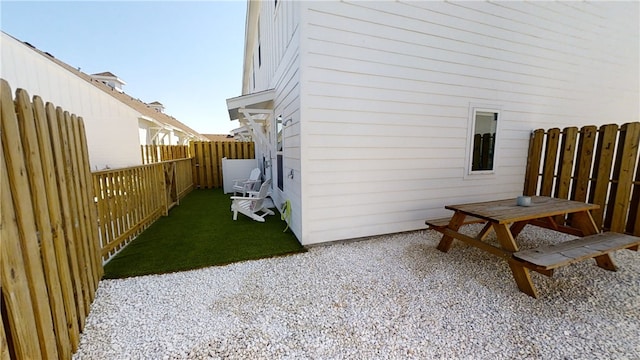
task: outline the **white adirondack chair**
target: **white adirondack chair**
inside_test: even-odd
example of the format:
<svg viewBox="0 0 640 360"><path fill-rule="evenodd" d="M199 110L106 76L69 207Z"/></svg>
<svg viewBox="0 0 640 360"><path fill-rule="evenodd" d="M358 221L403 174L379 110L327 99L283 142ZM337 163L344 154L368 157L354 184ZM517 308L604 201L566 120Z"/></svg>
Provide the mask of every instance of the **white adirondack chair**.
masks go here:
<svg viewBox="0 0 640 360"><path fill-rule="evenodd" d="M234 194L235 196L238 192L243 194L243 196L247 196L247 193L251 191L257 191L260 184L260 178L261 172L259 168L254 168L251 172L248 179L236 179L232 181L234 182L233 187Z"/></svg>
<svg viewBox="0 0 640 360"><path fill-rule="evenodd" d="M265 199L266 199L271 184L271 180L267 180L262 184L258 193L254 196L232 196L231 199L232 200L231 211L233 211L233 221L237 220L237 214L240 213L245 215L256 221L263 222L265 221L264 217L267 215L276 215L273 211L266 207ZM259 212L263 212L260 216Z"/></svg>

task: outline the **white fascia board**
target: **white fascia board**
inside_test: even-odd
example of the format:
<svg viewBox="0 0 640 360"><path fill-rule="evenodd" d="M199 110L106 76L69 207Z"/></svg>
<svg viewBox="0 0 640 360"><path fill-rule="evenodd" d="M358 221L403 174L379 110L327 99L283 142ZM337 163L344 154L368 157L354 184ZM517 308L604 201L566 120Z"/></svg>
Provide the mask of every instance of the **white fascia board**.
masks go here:
<svg viewBox="0 0 640 360"><path fill-rule="evenodd" d="M150 122L164 128L166 127L166 124L163 123L150 117L144 115L140 115L138 120L142 120Z"/></svg>
<svg viewBox="0 0 640 360"><path fill-rule="evenodd" d="M254 93L226 99L230 120L240 119L242 116L240 109L244 109L248 108L255 109L271 110L273 107L273 101L275 97L275 88Z"/></svg>

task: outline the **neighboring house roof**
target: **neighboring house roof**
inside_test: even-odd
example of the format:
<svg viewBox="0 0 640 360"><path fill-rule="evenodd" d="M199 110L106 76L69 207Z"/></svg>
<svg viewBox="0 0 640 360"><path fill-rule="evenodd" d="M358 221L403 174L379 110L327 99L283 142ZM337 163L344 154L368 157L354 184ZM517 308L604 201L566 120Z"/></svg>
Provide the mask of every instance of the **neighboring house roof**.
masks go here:
<svg viewBox="0 0 640 360"><path fill-rule="evenodd" d="M134 109L144 116L182 131L202 140L207 140L204 136L175 118L164 113L157 111L146 103L123 92L118 91L87 74L59 60L49 53L41 51L27 42L23 42L33 50L90 83ZM118 78L117 76L110 72L103 72L94 75ZM163 105L156 101L155 103Z"/></svg>
<svg viewBox="0 0 640 360"><path fill-rule="evenodd" d="M232 135L224 134L201 134L211 141L236 141L236 140Z"/></svg>
<svg viewBox="0 0 640 360"><path fill-rule="evenodd" d="M110 72L103 72L94 74L95 75L111 77L117 77L116 75Z"/></svg>

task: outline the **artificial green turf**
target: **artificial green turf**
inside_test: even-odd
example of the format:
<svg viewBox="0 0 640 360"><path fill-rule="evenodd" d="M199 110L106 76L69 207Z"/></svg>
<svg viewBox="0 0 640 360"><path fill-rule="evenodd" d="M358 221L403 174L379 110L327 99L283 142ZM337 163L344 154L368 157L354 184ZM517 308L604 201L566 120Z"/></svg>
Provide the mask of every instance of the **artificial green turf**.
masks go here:
<svg viewBox="0 0 640 360"><path fill-rule="evenodd" d="M104 266L104 278L120 278L152 274L160 274L195 269L209 266L226 264L239 261L269 257L305 251L290 230L283 232L286 226L277 210L275 216L268 215L264 223L257 222L241 214L235 222L232 218L230 194L224 194L220 188L213 190L194 190L180 201L180 205L173 208L168 217L162 217L135 239L110 261Z"/></svg>

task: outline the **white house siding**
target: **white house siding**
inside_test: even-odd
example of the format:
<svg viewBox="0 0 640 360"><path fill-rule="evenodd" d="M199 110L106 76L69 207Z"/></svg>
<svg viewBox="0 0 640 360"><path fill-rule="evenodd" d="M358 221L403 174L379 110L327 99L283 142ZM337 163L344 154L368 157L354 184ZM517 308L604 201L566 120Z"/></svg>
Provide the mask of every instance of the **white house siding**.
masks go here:
<svg viewBox="0 0 640 360"><path fill-rule="evenodd" d="M510 197L522 193L529 135L532 129L636 121L639 115L638 2L557 3L553 2L402 2L320 1L301 3L300 96L302 121L300 126L302 183L300 197L303 203L301 242L308 244L424 228L425 218L449 214L443 208L444 204ZM470 104L480 104L501 109L495 175L466 177L467 134Z"/></svg>
<svg viewBox="0 0 640 360"><path fill-rule="evenodd" d="M252 61L251 71L245 72L244 93L252 93L269 89L276 89L273 121L267 126L272 152L263 155L271 159L273 166L264 170L270 171L273 182L272 197L279 207L288 199L292 205L292 212L289 226L299 239L302 235L301 197L300 126L299 34L300 9L301 1L278 1L277 7L273 1L250 2L249 12L255 11L260 15L255 18L256 23L247 28L257 32L257 23L260 23L261 66L258 66L258 34L246 34L251 53L244 55ZM284 147L283 192L277 186L276 148L275 119L280 114L284 120L292 119L284 129ZM293 178L287 176L293 170ZM254 80L253 71L255 71L255 83ZM251 15L247 18L251 21Z"/></svg>
<svg viewBox="0 0 640 360"><path fill-rule="evenodd" d="M2 32L1 43L0 77L8 81L14 91L18 88L26 89L30 96L38 95L46 102L50 102L83 118L85 125L90 161L92 170L137 165L141 163L139 134L138 129L138 113L81 78L73 74L16 39Z"/></svg>

